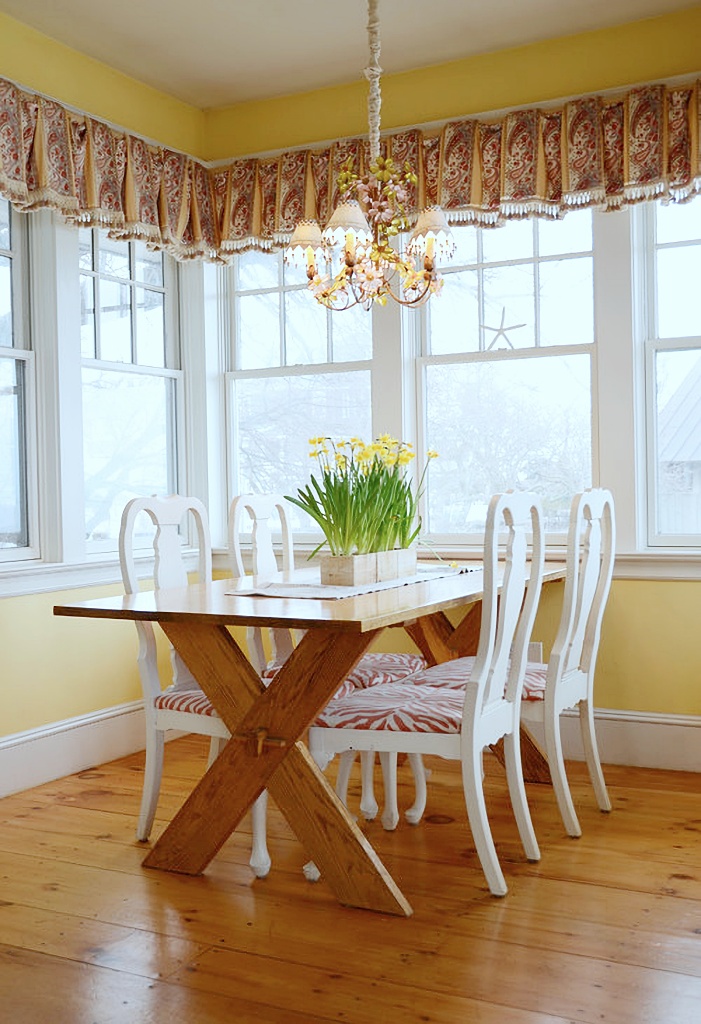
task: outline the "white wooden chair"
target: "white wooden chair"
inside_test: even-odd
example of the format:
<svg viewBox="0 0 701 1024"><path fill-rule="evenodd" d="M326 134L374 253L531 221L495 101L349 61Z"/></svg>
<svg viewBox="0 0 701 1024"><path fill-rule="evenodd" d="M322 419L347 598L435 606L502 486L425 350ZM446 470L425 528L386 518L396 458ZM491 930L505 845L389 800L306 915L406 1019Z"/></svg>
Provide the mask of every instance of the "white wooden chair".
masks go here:
<svg viewBox="0 0 701 1024"><path fill-rule="evenodd" d="M559 716L569 708L578 710L585 757L599 808L607 813L611 808L598 753L593 713L593 693L595 669L603 617L611 584L615 554L615 521L613 499L609 490L591 489L575 496L572 504L568 536L566 576L560 625L547 665L529 664L527 668L528 684L524 691L521 714L525 722L540 723L544 728L545 748L559 809L567 832L575 838L582 834L573 803L564 764Z"/></svg>
<svg viewBox="0 0 701 1024"><path fill-rule="evenodd" d="M143 693L146 727L146 752L143 790L136 837L141 841L149 840L161 787L165 733L170 729L210 736L209 765L231 734L177 653L171 649L172 682L163 690L158 668L156 640L152 622L135 622L139 640L138 665ZM198 576L201 581L210 581L212 577L211 543L206 509L198 499L175 495L161 498L155 497L135 498L128 502L122 514L119 542L120 565L126 594L138 593L139 587L135 564L133 539L135 522L140 513L146 513L155 525L153 582L156 589L187 586L188 581L180 529L188 514L193 516L198 538Z"/></svg>
<svg viewBox="0 0 701 1024"><path fill-rule="evenodd" d="M568 533L566 578L559 629L547 664L527 662L522 695L521 716L523 722L539 725L544 731L546 753L559 809L568 835L581 836L581 829L575 812L567 779L562 748L560 714L570 708L578 710L585 757L599 807L604 813L611 810L600 761L593 717L593 693L595 669L602 621L610 588L615 555L615 515L612 495L608 490L592 489L576 495L572 502ZM460 662L469 665L471 659L461 659L427 671L413 678L428 684L459 688L464 684L464 669ZM426 786L420 762L413 765L416 793L414 804L404 813L409 821L416 824L422 817L426 802ZM396 778L391 775L391 766L385 773L385 799L396 808Z"/></svg>
<svg viewBox="0 0 701 1024"><path fill-rule="evenodd" d="M451 673L463 671L460 688L433 685L444 666L437 665L411 678L413 685L389 684L373 687L330 702L311 727L309 734L310 751L322 770L334 755L346 750L431 754L461 761L466 809L477 851L491 893L504 896L507 888L491 834L483 790L482 751L503 737L508 788L522 843L528 860L538 860L540 855L526 798L521 765L519 728L521 696L529 640L541 590L543 569L543 533L540 503L535 495L510 493L493 496L488 509L484 548L484 590L479 648L475 659L458 659L448 663ZM506 530L502 589L498 600L500 533ZM306 865L306 877L315 878L313 865Z"/></svg>
<svg viewBox="0 0 701 1024"><path fill-rule="evenodd" d="M264 575L294 569L293 539L288 517L286 500L281 494L263 494L243 494L234 498L230 507L228 525L230 559L232 575L236 579L245 575L244 551L246 540L251 542L251 568L254 575ZM354 690L402 680L425 667L425 659L418 654L371 652L363 656L337 692L336 697L346 695ZM289 629L275 628L268 630L266 637L260 628L248 627L247 642L251 663L266 684L270 682L291 653L298 639ZM270 864L266 843L266 813L267 795L264 791L254 805L252 814L253 846L251 865L259 878L268 872ZM362 786L360 810L370 820L378 813L372 782L374 755L361 756ZM347 751L341 758L337 779L337 792L345 802L355 752ZM273 538L273 530L280 535L281 554L279 564L275 552ZM252 522L252 531L249 535L242 529L245 513Z"/></svg>

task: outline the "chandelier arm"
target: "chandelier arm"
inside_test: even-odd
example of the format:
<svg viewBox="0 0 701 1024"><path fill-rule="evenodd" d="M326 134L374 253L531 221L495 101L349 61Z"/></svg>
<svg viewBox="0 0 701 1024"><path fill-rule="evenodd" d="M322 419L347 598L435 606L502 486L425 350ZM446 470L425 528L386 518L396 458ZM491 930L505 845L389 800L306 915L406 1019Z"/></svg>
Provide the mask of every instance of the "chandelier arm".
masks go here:
<svg viewBox="0 0 701 1024"><path fill-rule="evenodd" d="M368 22L367 26L370 55L370 62L364 73L369 82L368 109L369 143L370 164L375 162L380 153L380 121L381 99L380 78L382 69L379 63L380 51L379 17L378 12L378 0L368 0Z"/></svg>
<svg viewBox="0 0 701 1024"><path fill-rule="evenodd" d="M331 298L322 297L317 300L322 305L334 311L343 311L362 304L364 308L369 309L371 305L366 305L367 299L364 297L358 297L354 291L352 291L353 298L351 302L347 295L342 305L334 303ZM411 299L404 299L393 293L390 298L400 306L409 307L418 306L426 300L429 285L427 283L419 294Z"/></svg>

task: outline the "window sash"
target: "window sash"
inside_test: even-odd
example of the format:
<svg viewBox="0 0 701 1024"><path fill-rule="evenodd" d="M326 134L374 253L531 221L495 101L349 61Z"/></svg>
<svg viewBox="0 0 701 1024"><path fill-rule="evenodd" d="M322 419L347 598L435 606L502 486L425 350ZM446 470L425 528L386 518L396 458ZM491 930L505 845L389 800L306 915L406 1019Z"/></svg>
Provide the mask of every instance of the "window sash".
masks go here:
<svg viewBox="0 0 701 1024"><path fill-rule="evenodd" d="M3 256L10 260L12 347L0 348L0 358L14 362L15 387L18 389L16 415L17 447L15 472L16 476L16 492L19 497L20 543L12 547L0 548L0 564L36 560L39 556L36 414L35 358L29 347L30 336L27 317L28 299L28 255L26 218L18 216L8 204L11 247L2 249Z"/></svg>
<svg viewBox="0 0 701 1024"><path fill-rule="evenodd" d="M659 241L657 235L657 206L647 204L639 213L643 271L639 278L638 300L641 310L639 334L644 376L644 437L641 441L645 463L644 539L650 549L670 549L701 550L701 529L691 531L684 529L695 521L701 522L701 493L695 493L701 485L701 466L694 470L692 463L679 463L679 470L688 465L686 472L698 482L686 501L681 494L675 499L673 492L667 491L667 501L661 477L663 412L658 403L658 360L674 353L701 353L701 336L660 337L660 295L661 283L658 278L658 255L691 248L698 254L698 240L685 238L678 241ZM676 531L669 528L673 519L682 525ZM695 408L699 403L698 396L692 403Z"/></svg>
<svg viewBox="0 0 701 1024"><path fill-rule="evenodd" d="M110 252L109 246L100 247L105 239L96 228L90 231L90 267L83 259L77 273L93 282L94 310L94 356L82 355L81 360L81 394L84 419L86 414L86 382L91 374L102 374L106 383L140 378L147 389L151 382L162 381L164 406L154 411L165 440L164 461L152 469L157 476L142 481L134 466L124 465L122 474L124 503L129 497L155 492L176 493L179 489L179 481L184 479L182 447L178 442L184 423L180 410L184 394L178 341L177 296L179 276L172 260L163 258L162 283L144 284L137 271L138 257L135 241L124 243L124 272L120 273L117 265L109 273L100 266L101 252ZM129 305L128 337L123 360L100 358L103 348L100 291L103 286L116 286L126 291ZM143 288L161 296L163 315L163 348L162 363L153 364L141 358L138 295ZM84 516L83 542L86 554L117 551L117 538L113 512L109 500L102 513L108 517L107 537L101 538L86 533L89 507L94 507L98 492L88 493L87 466L83 460L83 502ZM83 424L83 459L88 451L87 442L99 427L85 429ZM138 447L140 456L144 456L149 448L146 443ZM98 452L92 452L91 463L99 465Z"/></svg>
<svg viewBox="0 0 701 1024"><path fill-rule="evenodd" d="M661 434L663 429L661 411L658 401L658 378L657 365L658 357L675 353L694 353L701 361L701 338L650 340L645 345L646 440L647 474L647 542L651 548L659 547L688 549L701 548L701 531L676 530L664 529L662 522L665 517L669 522L674 519L688 527L694 519L701 522L701 494L698 490L698 483L701 476L701 466L690 463L679 463L679 468L689 465L685 473L697 480L697 487L688 496L688 501L681 495L675 500L673 494L669 494L664 509L665 493L661 480L662 458ZM699 400L697 396L694 405L698 406Z"/></svg>

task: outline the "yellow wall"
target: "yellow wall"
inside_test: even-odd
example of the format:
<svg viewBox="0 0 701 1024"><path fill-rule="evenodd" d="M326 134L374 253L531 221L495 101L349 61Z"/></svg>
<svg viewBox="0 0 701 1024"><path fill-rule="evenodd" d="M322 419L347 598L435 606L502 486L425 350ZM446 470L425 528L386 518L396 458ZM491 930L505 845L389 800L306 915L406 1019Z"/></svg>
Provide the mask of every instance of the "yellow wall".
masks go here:
<svg viewBox="0 0 701 1024"><path fill-rule="evenodd" d="M701 648L699 624L701 620L701 581L669 582L641 582L625 580L615 582L607 610L602 637L597 703L610 707L650 712L701 715Z"/></svg>
<svg viewBox="0 0 701 1024"><path fill-rule="evenodd" d="M0 649L2 653L0 696L0 734L9 735L137 699L141 696L136 660L138 646L134 623L103 620L86 621L53 616L53 605L101 597L122 592L120 587L90 589L0 599Z"/></svg>
<svg viewBox="0 0 701 1024"><path fill-rule="evenodd" d="M204 119L201 111L132 79L41 34L0 12L0 76L11 80L23 88L50 96L68 105L175 149L201 157L205 148L203 139Z"/></svg>
<svg viewBox="0 0 701 1024"><path fill-rule="evenodd" d="M698 624L701 620L701 581L648 581L614 580L603 623L595 689L596 706L639 712L690 715L701 715L701 687L698 682L701 659ZM560 612L561 585L546 588L532 637L544 642L546 654L554 640Z"/></svg>
<svg viewBox="0 0 701 1024"><path fill-rule="evenodd" d="M365 125L365 83L205 113L157 92L71 50L0 14L0 75L192 155L216 159L363 132ZM691 10L627 26L480 57L383 79L383 124L385 128L483 112L701 71L701 6ZM134 625L95 619L89 622L52 617L53 603L100 597L105 588L0 600L0 649L2 653L0 735L8 735L132 700L139 696ZM701 620L701 582L674 583L618 581L614 585L604 627L596 701L599 706L664 713L701 714L698 625ZM560 602L556 588L546 598L536 626L536 637L551 645ZM384 636L383 645L400 641L398 630Z"/></svg>
<svg viewBox="0 0 701 1024"><path fill-rule="evenodd" d="M627 86L640 82L696 73L701 70L701 6L691 10L627 25L480 56L382 78L382 129L387 129L461 117ZM360 75L358 83L299 95L242 104L206 112L206 158L212 160L367 133L367 85Z"/></svg>

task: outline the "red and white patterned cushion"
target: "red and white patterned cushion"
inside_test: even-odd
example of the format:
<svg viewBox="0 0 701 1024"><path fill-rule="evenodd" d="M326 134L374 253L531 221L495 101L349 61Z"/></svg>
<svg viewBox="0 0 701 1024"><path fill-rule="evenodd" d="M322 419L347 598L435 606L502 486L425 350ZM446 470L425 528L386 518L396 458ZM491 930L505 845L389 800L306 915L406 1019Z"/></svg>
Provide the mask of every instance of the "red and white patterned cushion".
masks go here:
<svg viewBox="0 0 701 1024"><path fill-rule="evenodd" d="M314 722L314 726L333 728L383 730L402 732L434 732L455 733L460 731L464 701L464 691L434 686L407 686L402 683L391 683L364 689L357 689L349 696L331 701Z"/></svg>
<svg viewBox="0 0 701 1024"><path fill-rule="evenodd" d="M417 685L427 685L459 689L463 689L470 677L475 661L475 657L464 657L434 666L414 675L410 681ZM522 695L522 699L529 700L543 700L545 691L547 664L530 662L526 665Z"/></svg>
<svg viewBox="0 0 701 1024"><path fill-rule="evenodd" d="M353 686L362 689L380 684L399 682L407 679L426 667L426 661L421 655L406 653L393 653L371 652L363 655L355 667L346 678Z"/></svg>
<svg viewBox="0 0 701 1024"><path fill-rule="evenodd" d="M333 696L334 700L351 694L357 689L363 689L381 684L388 684L402 681L413 682L413 676L427 665L423 656L414 654L370 652L364 655ZM282 666L271 662L262 673L263 684L268 685Z"/></svg>
<svg viewBox="0 0 701 1024"><path fill-rule="evenodd" d="M188 689L178 689L172 686L165 690L155 699L154 704L156 708L190 713L216 717L217 713L209 700L200 688Z"/></svg>
<svg viewBox="0 0 701 1024"><path fill-rule="evenodd" d="M275 677L279 671L281 666L271 662L262 673L262 680L265 686L268 686ZM331 699L335 699L346 696L354 692L356 688L348 679L345 679Z"/></svg>
<svg viewBox="0 0 701 1024"><path fill-rule="evenodd" d="M475 658L471 656L456 659L433 666L417 673L408 681L415 685L427 685L452 689L464 689L470 678L474 664Z"/></svg>
<svg viewBox="0 0 701 1024"><path fill-rule="evenodd" d="M542 663L528 662L526 668L524 679L524 684L522 694L522 699L527 700L543 700L545 694L546 678L548 665Z"/></svg>

